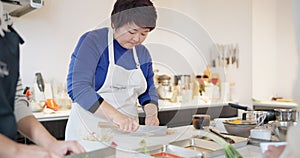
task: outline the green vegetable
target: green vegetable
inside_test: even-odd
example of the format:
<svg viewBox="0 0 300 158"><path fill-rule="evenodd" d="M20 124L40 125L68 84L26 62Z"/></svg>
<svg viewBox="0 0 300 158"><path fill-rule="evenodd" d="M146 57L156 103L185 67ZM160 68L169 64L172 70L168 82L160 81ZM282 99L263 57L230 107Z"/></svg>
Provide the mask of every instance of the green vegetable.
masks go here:
<svg viewBox="0 0 300 158"><path fill-rule="evenodd" d="M93 158L91 156L87 155L84 156L80 158Z"/></svg>
<svg viewBox="0 0 300 158"><path fill-rule="evenodd" d="M241 154L230 144L228 143L224 140L218 136L217 136L214 134L207 132L204 133L206 134L202 134L205 136L211 139L216 142L220 145L223 146L224 150L225 150L226 158L243 158Z"/></svg>
<svg viewBox="0 0 300 158"><path fill-rule="evenodd" d="M150 153L147 147L145 139L142 139L140 143L140 144L143 148L143 153L149 155L150 155Z"/></svg>
<svg viewBox="0 0 300 158"><path fill-rule="evenodd" d="M229 145L225 145L224 147L226 155L227 158L243 158L240 154L232 145L227 143Z"/></svg>

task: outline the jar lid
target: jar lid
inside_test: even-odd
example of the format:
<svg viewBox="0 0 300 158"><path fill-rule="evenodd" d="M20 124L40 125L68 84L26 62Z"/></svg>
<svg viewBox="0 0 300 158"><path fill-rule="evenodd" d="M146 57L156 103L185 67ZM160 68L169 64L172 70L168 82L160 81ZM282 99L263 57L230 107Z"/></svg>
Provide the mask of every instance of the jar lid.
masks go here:
<svg viewBox="0 0 300 158"><path fill-rule="evenodd" d="M193 118L202 118L209 117L210 119L210 115L206 114L195 114L194 113Z"/></svg>
<svg viewBox="0 0 300 158"><path fill-rule="evenodd" d="M158 78L158 80L170 80L172 78L170 76L166 75L159 75Z"/></svg>

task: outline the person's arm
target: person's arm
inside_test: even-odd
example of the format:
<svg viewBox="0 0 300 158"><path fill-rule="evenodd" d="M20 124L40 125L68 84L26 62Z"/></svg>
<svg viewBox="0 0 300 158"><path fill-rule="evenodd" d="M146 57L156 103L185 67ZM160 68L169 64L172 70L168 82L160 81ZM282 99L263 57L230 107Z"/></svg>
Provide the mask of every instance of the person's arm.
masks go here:
<svg viewBox="0 0 300 158"><path fill-rule="evenodd" d="M100 58L105 50L107 46L107 30L104 29L96 30L87 33L82 36L79 41L72 55L71 61L69 66L68 79L67 78L68 86L68 93L72 100L80 105L84 109L94 113L95 111L90 111L92 107L95 110L96 110L99 102L100 96L95 89L95 77L96 71Z"/></svg>
<svg viewBox="0 0 300 158"><path fill-rule="evenodd" d="M141 53L139 58L141 59L141 68L145 77L147 84L147 88L145 92L139 96L139 101L142 106L144 111L146 115L145 122L146 125L159 125L158 112L158 97L155 85L153 80L154 74L152 64L152 60L148 50L144 47L140 47L140 53Z"/></svg>
<svg viewBox="0 0 300 158"><path fill-rule="evenodd" d="M54 154L50 152L44 148L33 145L29 145L21 144L15 142L1 134L0 135L0 158L9 158L13 157L24 158L59 158L59 156Z"/></svg>
<svg viewBox="0 0 300 158"><path fill-rule="evenodd" d="M49 151L53 152L62 157L68 153L80 153L85 151L80 145L75 142L65 142L57 141L44 127L32 114L31 110L29 106L29 102L25 99L27 98L23 95L23 89L21 79L19 78L16 89L15 104L15 110L14 112L16 119L19 132L26 136L34 142L41 147L29 147L14 143L11 143L12 146L22 153L21 155L26 155L25 151L30 150L36 151L37 155L42 154L47 155L51 155ZM44 146L44 149L40 148ZM3 139L6 141L8 140Z"/></svg>
<svg viewBox="0 0 300 158"><path fill-rule="evenodd" d="M158 126L160 122L159 121L158 116L158 112L157 105L150 103L148 104L146 104L143 109L144 109L144 111L146 116L145 121L145 125L153 125Z"/></svg>
<svg viewBox="0 0 300 158"><path fill-rule="evenodd" d="M108 103L105 101L104 100L96 111L95 114L98 115L104 114L106 118L107 118L112 122L116 124L119 128L120 129L124 131L129 132L135 131L138 129L139 125L137 121L136 120L129 117L123 114L116 109Z"/></svg>
<svg viewBox="0 0 300 158"><path fill-rule="evenodd" d="M61 157L65 156L67 154L76 154L81 153L85 151L76 141L57 141L44 127L32 114L31 116L27 116L21 119L17 124L18 124L18 128L20 132L34 142L39 146L43 147L48 150L60 156Z"/></svg>

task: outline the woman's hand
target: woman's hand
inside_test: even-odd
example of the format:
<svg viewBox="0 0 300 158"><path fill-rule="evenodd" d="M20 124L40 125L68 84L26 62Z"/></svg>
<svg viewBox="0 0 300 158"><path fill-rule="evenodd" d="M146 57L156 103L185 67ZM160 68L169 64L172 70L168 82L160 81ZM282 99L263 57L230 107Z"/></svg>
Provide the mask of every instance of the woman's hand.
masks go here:
<svg viewBox="0 0 300 158"><path fill-rule="evenodd" d="M105 101L103 101L99 108L96 110L95 114L100 116L103 115L109 120L114 123L118 126L120 130L127 132L132 132L137 130L139 126L139 125L138 121L131 118L123 114L116 109L108 103Z"/></svg>
<svg viewBox="0 0 300 158"><path fill-rule="evenodd" d="M144 110L146 115L145 121L145 125L158 126L159 124L158 113L157 106L151 103L148 104L144 106Z"/></svg>
<svg viewBox="0 0 300 158"><path fill-rule="evenodd" d="M120 130L127 132L133 132L137 130L139 126L139 123L135 120L121 113L117 113L119 114L116 114L112 121L118 125Z"/></svg>
<svg viewBox="0 0 300 158"><path fill-rule="evenodd" d="M265 156L265 158L279 158L285 148L285 145L278 146L270 145L268 146L268 150L266 150L264 154Z"/></svg>
<svg viewBox="0 0 300 158"><path fill-rule="evenodd" d="M150 116L146 115L145 121L145 125L156 126L160 125L159 124L159 120L157 116L152 116L154 115Z"/></svg>

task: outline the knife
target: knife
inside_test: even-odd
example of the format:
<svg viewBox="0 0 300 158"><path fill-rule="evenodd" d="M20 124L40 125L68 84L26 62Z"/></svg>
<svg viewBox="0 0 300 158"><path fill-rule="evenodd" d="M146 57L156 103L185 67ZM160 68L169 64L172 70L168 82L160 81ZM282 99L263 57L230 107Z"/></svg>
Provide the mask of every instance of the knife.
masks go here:
<svg viewBox="0 0 300 158"><path fill-rule="evenodd" d="M153 126L143 125L139 125L138 129L135 131L130 133L134 135L141 135L158 136L165 136L167 133L167 126ZM109 122L99 122L98 125L101 128L110 128L119 129L119 126L113 123Z"/></svg>

